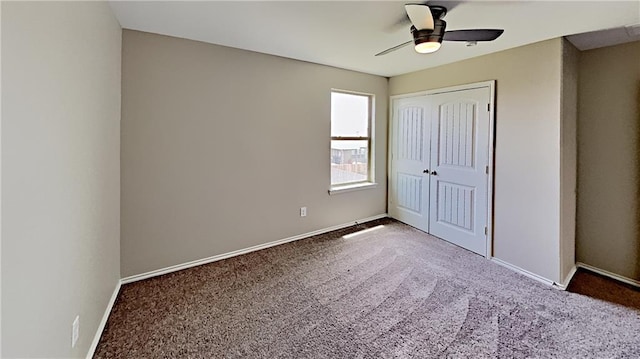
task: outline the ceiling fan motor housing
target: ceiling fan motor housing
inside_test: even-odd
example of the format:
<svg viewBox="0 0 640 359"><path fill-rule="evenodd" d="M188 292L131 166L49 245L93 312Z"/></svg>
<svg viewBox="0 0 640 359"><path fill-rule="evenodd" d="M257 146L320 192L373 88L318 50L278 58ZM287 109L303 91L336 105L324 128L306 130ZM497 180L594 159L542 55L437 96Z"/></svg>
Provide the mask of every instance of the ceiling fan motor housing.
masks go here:
<svg viewBox="0 0 640 359"><path fill-rule="evenodd" d="M444 32L445 34L446 22L443 20L435 18L434 21L434 30L426 29L422 30L418 30L412 25L411 30L415 45L426 42L435 42L442 43Z"/></svg>

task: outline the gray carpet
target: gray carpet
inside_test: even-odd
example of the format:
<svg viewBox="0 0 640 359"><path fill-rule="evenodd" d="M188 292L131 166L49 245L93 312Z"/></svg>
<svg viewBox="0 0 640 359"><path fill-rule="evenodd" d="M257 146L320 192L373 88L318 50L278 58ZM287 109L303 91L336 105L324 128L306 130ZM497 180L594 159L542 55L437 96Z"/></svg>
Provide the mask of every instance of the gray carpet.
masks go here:
<svg viewBox="0 0 640 359"><path fill-rule="evenodd" d="M640 310L548 287L495 264L479 256L395 221L386 219L352 228L334 232L155 278L123 286L96 352L95 358L438 358L636 358L640 357ZM341 237L365 227L383 226L347 239Z"/></svg>

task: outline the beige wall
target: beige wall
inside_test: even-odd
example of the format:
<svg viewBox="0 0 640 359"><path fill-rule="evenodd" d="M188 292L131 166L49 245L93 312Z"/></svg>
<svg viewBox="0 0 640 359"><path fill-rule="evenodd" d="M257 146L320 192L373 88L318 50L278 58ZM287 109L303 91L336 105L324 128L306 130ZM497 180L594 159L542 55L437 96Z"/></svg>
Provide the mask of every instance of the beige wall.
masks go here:
<svg viewBox="0 0 640 359"><path fill-rule="evenodd" d="M494 256L500 259L553 281L561 282L559 257L560 209L560 100L562 49L562 39L554 39L526 46L391 78L389 92L394 95L481 81L497 79L496 137L494 193Z"/></svg>
<svg viewBox="0 0 640 359"><path fill-rule="evenodd" d="M636 42L582 52L580 58L578 145L578 170L577 261L585 263L636 280L640 280L640 163L640 42Z"/></svg>
<svg viewBox="0 0 640 359"><path fill-rule="evenodd" d="M124 277L253 246L376 215L386 213L387 78L380 77L272 56L165 36L126 30L123 34L122 189L122 213L121 270ZM330 112L330 88L373 93L376 97L375 159L377 188L329 196ZM298 213L301 206L308 206L308 216L302 219Z"/></svg>
<svg viewBox="0 0 640 359"><path fill-rule="evenodd" d="M119 278L119 147L121 30L107 3L50 3L2 2L2 243L2 356L9 358L21 357L62 358L85 357ZM80 314L80 337L75 349L71 348L72 321Z"/></svg>
<svg viewBox="0 0 640 359"><path fill-rule="evenodd" d="M560 278L566 285L565 280L575 266L576 212L577 160L577 127L579 50L567 40L562 39L562 71L561 94L561 123L560 184L560 206L561 210L560 225Z"/></svg>

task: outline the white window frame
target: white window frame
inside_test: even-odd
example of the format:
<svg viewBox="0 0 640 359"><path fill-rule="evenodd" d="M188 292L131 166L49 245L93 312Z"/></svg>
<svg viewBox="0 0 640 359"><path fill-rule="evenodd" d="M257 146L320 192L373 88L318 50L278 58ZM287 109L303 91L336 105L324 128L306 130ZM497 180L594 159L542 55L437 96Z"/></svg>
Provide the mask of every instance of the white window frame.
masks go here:
<svg viewBox="0 0 640 359"><path fill-rule="evenodd" d="M374 167L374 148L375 144L374 137L375 127L374 129L375 119L374 109L375 107L375 95L373 94L337 89L331 89L331 94L336 93L346 94L367 97L368 101L368 131L367 136L331 136L329 141L356 141L367 140L367 179L360 181L346 182L332 185L330 177L330 188L328 192L331 195L336 194L371 188L375 188L377 185L374 181L375 168Z"/></svg>

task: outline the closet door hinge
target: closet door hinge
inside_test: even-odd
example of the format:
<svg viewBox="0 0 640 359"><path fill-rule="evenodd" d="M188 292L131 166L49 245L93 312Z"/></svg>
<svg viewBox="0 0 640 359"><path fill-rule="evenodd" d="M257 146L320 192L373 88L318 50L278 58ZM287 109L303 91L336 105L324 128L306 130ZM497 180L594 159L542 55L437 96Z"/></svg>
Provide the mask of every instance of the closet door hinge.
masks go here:
<svg viewBox="0 0 640 359"><path fill-rule="evenodd" d="M485 173L488 174L489 174L489 168L487 165L485 168Z"/></svg>
<svg viewBox="0 0 640 359"><path fill-rule="evenodd" d="M488 234L488 229L485 225L484 229L484 233L486 237Z"/></svg>
<svg viewBox="0 0 640 359"><path fill-rule="evenodd" d="M490 107L491 105L489 102L487 105L487 111L490 111Z"/></svg>

